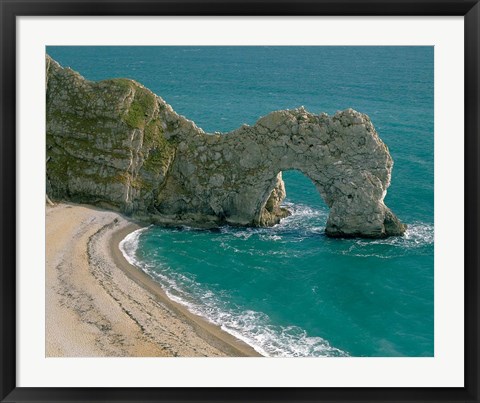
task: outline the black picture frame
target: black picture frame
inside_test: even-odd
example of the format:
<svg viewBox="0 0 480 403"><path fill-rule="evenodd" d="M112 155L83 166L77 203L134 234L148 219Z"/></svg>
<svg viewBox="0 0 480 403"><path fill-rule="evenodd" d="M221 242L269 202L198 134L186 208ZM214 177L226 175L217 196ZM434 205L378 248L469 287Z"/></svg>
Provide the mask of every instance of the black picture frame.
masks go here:
<svg viewBox="0 0 480 403"><path fill-rule="evenodd" d="M106 0L93 1L89 0L24 0L14 1L0 0L1 26L1 110L0 181L1 185L0 212L1 240L0 244L1 290L0 346L1 350L0 375L0 398L2 402L57 402L61 401L134 402L212 402L224 401L261 402L284 401L313 402L342 401L346 402L365 401L397 401L480 402L479 383L479 284L478 267L479 259L478 230L479 132L480 96L479 86L480 64L480 6L478 1L444 0L398 1L356 0L247 1L142 0L138 1ZM351 16L463 16L465 24L465 232L465 386L461 388L211 388L25 388L16 386L16 202L16 16L101 16L183 15L196 16L298 15Z"/></svg>

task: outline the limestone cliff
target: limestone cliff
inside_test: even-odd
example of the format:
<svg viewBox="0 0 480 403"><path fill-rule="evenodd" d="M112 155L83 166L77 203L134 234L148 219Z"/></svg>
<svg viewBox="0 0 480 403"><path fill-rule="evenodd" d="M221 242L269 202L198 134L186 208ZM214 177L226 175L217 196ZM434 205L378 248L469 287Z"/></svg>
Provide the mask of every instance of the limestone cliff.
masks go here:
<svg viewBox="0 0 480 403"><path fill-rule="evenodd" d="M311 179L330 209L326 230L327 235L337 237L380 237L403 234L406 228L382 202L390 182L393 162L387 148L378 136L368 116L349 109L330 117L325 114L315 115L302 108L273 112L262 118L253 126L245 125L230 133L207 134L191 121L179 115L162 99L135 81L123 78L92 83L70 69L63 68L48 56L46 60L47 104L47 193L51 198L89 203L121 211L142 220L162 224L186 224L198 226L214 226L225 224L248 226L267 226L275 224L290 213L279 205L286 196L281 171L292 169L299 170Z"/></svg>

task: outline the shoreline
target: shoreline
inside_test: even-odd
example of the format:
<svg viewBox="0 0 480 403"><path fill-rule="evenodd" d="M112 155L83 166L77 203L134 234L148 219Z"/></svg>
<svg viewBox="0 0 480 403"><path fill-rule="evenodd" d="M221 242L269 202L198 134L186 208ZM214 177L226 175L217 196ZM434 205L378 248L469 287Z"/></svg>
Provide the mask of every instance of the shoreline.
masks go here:
<svg viewBox="0 0 480 403"><path fill-rule="evenodd" d="M159 283L144 272L127 261L119 247L119 243L130 233L142 227L116 212L106 211L92 206L62 203L46 207L46 357L84 356L179 357L262 357L259 353L250 346L202 317L192 313L184 306L170 299Z"/></svg>
<svg viewBox="0 0 480 403"><path fill-rule="evenodd" d="M142 227L133 223L129 226L111 233L110 242L110 249L113 260L117 266L121 270L130 278L157 298L177 315L181 317L191 325L197 334L211 345L231 356L261 356L253 347L238 339L218 326L210 322L204 317L194 314L181 304L170 299L159 283L154 280L150 276L140 269L128 262L119 247L119 243L129 234Z"/></svg>

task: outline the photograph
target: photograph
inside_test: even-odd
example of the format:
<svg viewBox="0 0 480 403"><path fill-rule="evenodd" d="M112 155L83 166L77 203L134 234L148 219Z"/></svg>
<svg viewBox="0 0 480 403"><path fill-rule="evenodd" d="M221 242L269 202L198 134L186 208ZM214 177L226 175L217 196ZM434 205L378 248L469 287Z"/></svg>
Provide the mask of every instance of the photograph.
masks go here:
<svg viewBox="0 0 480 403"><path fill-rule="evenodd" d="M479 402L479 219L480 1L330 1L242 2L75 0L0 0L0 88L0 149L1 305L0 402L283 402Z"/></svg>
<svg viewBox="0 0 480 403"><path fill-rule="evenodd" d="M45 357L308 357L342 359L346 357L435 357L434 325L434 195L434 46L45 46Z"/></svg>

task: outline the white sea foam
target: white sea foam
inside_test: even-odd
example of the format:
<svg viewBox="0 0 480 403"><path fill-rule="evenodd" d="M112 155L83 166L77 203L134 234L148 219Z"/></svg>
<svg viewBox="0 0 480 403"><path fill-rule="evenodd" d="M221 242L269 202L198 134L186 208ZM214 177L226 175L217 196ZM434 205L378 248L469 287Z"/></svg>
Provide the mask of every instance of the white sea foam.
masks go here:
<svg viewBox="0 0 480 403"><path fill-rule="evenodd" d="M409 225L405 234L405 239L409 241L410 244L422 245L429 245L434 243L434 225L421 223L416 222Z"/></svg>
<svg viewBox="0 0 480 403"><path fill-rule="evenodd" d="M138 248L138 244L139 240L141 234L150 227L144 227L146 228L141 228L128 234L119 244L119 248L125 258L130 264L138 267L141 262L138 261L136 257L136 252Z"/></svg>
<svg viewBox="0 0 480 403"><path fill-rule="evenodd" d="M159 283L166 292L168 297L174 301L183 305L193 313L203 317L212 323L218 325L224 330L253 347L256 351L265 356L277 357L324 356L347 356L347 353L332 346L325 340L319 337L311 337L301 328L294 326L282 326L273 324L267 314L234 306L228 306L228 295L217 294L194 280L182 274L175 272L165 265L154 267L138 260L136 256L140 236L147 229L141 229L130 234L121 242L119 246L127 261L143 270Z"/></svg>
<svg viewBox="0 0 480 403"><path fill-rule="evenodd" d="M250 310L243 309L237 306L229 306L227 301L219 299L218 295L186 276L171 272L167 269L169 275L162 274L155 270L145 270L161 284L169 297L174 301L183 305L193 313L203 317L212 323L218 325L224 330L253 347L256 351L265 356L278 357L323 356L348 356L347 353L330 345L327 341L319 337L311 337L301 328L294 326L286 326L274 325L266 314Z"/></svg>
<svg viewBox="0 0 480 403"><path fill-rule="evenodd" d="M389 259L407 255L411 253L420 253L422 248L431 247L434 243L434 226L430 224L418 222L408 224L406 233L402 236L379 239L359 239L347 241L348 248L340 250L340 254L359 257L374 257L382 259ZM380 254L377 246L383 246L384 248Z"/></svg>
<svg viewBox="0 0 480 403"><path fill-rule="evenodd" d="M290 211L291 215L281 220L279 226L290 227L294 227L296 228L305 226L312 219L316 220L320 220L326 222L328 214L327 210L314 209L309 206L297 203L286 202L282 204L282 207L286 208Z"/></svg>
<svg viewBox="0 0 480 403"><path fill-rule="evenodd" d="M316 236L324 233L325 225L329 211L312 208L306 205L296 203L286 202L282 206L290 211L291 215L283 219L276 225L272 227L262 228L250 228L240 229L237 227L225 226L220 229L221 234L229 235L242 240L248 240L253 236L257 237L262 240L269 241L301 242L305 237L312 236ZM290 235L287 240L284 236Z"/></svg>

